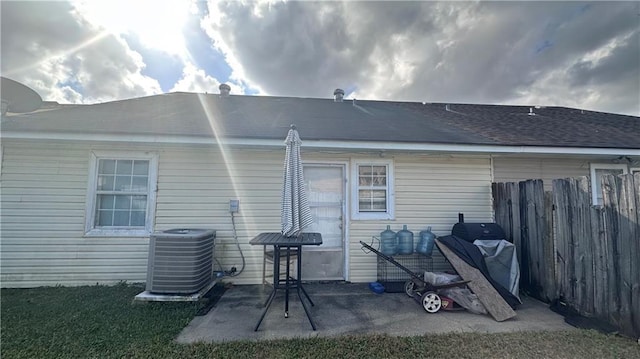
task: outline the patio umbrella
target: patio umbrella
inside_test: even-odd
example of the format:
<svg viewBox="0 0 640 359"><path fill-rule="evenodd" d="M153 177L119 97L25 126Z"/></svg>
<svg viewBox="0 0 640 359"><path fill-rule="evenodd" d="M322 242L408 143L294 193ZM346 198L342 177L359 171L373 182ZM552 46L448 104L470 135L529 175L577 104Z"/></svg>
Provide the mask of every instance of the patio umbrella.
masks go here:
<svg viewBox="0 0 640 359"><path fill-rule="evenodd" d="M294 124L289 131L285 141L286 147L286 152L284 166L284 178L281 213L282 234L286 236L292 236L297 235L306 227L312 223L312 218L309 206L303 178L303 170L300 152L301 140Z"/></svg>

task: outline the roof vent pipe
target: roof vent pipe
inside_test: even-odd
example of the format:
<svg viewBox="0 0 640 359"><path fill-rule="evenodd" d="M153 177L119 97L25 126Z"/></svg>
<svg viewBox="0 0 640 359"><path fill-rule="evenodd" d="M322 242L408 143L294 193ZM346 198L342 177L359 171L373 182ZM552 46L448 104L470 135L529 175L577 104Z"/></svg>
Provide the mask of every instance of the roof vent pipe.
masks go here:
<svg viewBox="0 0 640 359"><path fill-rule="evenodd" d="M451 111L450 106L451 105L447 104L445 106L445 110L447 111Z"/></svg>
<svg viewBox="0 0 640 359"><path fill-rule="evenodd" d="M533 108L531 107L530 106L528 115L535 115L534 111L533 113Z"/></svg>
<svg viewBox="0 0 640 359"><path fill-rule="evenodd" d="M343 102L344 92L345 91L339 88L335 90L333 94L334 94L334 102Z"/></svg>
<svg viewBox="0 0 640 359"><path fill-rule="evenodd" d="M223 96L229 96L230 94L230 90L231 90L230 86L225 83L219 85L220 95Z"/></svg>

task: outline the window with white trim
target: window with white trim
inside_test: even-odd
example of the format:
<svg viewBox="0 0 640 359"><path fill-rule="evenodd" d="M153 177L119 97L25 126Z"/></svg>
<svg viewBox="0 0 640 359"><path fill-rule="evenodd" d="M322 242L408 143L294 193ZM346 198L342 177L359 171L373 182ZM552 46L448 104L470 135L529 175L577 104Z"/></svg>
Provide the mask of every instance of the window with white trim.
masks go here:
<svg viewBox="0 0 640 359"><path fill-rule="evenodd" d="M91 164L89 180L86 220L86 234L90 236L147 236L152 232L155 205L157 176L157 155L150 153L128 153L124 154L103 152L93 152L91 158Z"/></svg>
<svg viewBox="0 0 640 359"><path fill-rule="evenodd" d="M352 168L352 218L355 220L371 220L394 219L393 164L391 160L377 161L356 161Z"/></svg>
<svg viewBox="0 0 640 359"><path fill-rule="evenodd" d="M593 205L603 205L603 198L601 186L602 176L605 175L619 175L628 173L628 168L626 164L591 163L590 167L591 179L592 201Z"/></svg>

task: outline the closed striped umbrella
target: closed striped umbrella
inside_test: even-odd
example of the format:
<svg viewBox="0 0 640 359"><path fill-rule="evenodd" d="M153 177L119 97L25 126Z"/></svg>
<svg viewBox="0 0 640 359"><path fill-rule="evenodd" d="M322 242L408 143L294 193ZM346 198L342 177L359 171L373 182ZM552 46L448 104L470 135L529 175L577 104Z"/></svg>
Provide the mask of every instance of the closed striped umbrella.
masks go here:
<svg viewBox="0 0 640 359"><path fill-rule="evenodd" d="M303 176L303 170L300 152L301 141L298 133L294 125L292 124L285 141L286 147L286 152L284 166L284 179L281 210L282 234L286 236L292 236L297 235L306 227L313 222L305 188Z"/></svg>

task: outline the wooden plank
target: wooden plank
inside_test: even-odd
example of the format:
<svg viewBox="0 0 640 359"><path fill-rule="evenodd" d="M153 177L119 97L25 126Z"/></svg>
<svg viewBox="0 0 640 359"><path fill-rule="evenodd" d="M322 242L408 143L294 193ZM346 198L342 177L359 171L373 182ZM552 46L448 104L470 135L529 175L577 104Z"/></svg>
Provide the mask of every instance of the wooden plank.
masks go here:
<svg viewBox="0 0 640 359"><path fill-rule="evenodd" d="M465 262L446 246L436 239L436 243L440 251L444 255L464 281L470 281L467 285L473 293L475 293L480 301L495 320L500 322L516 316L515 312L504 300L491 284L478 269L471 266Z"/></svg>
<svg viewBox="0 0 640 359"><path fill-rule="evenodd" d="M618 212L617 185L613 175L603 175L601 185L603 197L603 203L605 210L605 223L606 233L608 238L607 242L608 282L608 316L609 322L618 327L620 326L620 272L619 235L618 222L619 210Z"/></svg>
<svg viewBox="0 0 640 359"><path fill-rule="evenodd" d="M606 243L607 239L604 228L604 212L601 206L591 206L590 212L591 222L593 256L594 288L594 315L598 318L607 320L607 290L608 286L607 267L608 267L606 251L607 247Z"/></svg>
<svg viewBox="0 0 640 359"><path fill-rule="evenodd" d="M532 205L532 209L529 213L530 226L533 227L530 248L532 267L532 283L536 292L536 297L544 301L542 293L544 280L544 270L542 258L544 250L544 223L542 217L544 206L544 192L541 180L532 180L529 185L529 189Z"/></svg>
<svg viewBox="0 0 640 359"><path fill-rule="evenodd" d="M577 224L578 230L576 241L577 245L577 250L580 254L581 262L581 270L582 276L581 281L577 282L578 289L581 294L582 301L580 304L580 311L586 315L592 315L594 311L594 287L593 256L592 239L593 233L591 230L591 217L590 213L591 203L590 183L588 177L578 177L577 183L576 203L578 218Z"/></svg>
<svg viewBox="0 0 640 359"><path fill-rule="evenodd" d="M568 185L567 181L563 179L555 179L552 184L552 192L554 208L554 221L556 224L556 257L557 269L556 274L558 283L556 291L556 296L565 300L567 299L568 293L567 277L569 268L568 263L567 237L568 209L565 190Z"/></svg>
<svg viewBox="0 0 640 359"><path fill-rule="evenodd" d="M635 207L635 201L633 194L633 183L632 176L628 175L617 176L612 177L618 188L618 208L619 214L618 218L619 238L620 260L620 312L621 328L624 334L632 334L633 328L631 313L632 291L632 283L634 280L631 273L631 263L639 258L631 256L632 250L632 238L636 238Z"/></svg>
<svg viewBox="0 0 640 359"><path fill-rule="evenodd" d="M516 248L517 255L518 259L518 263L520 263L521 270L523 266L521 260L521 234L520 227L521 229L520 218L520 210L519 187L517 183L511 182L506 184L506 190L508 193L508 197L511 201L509 205L509 217L510 219L513 243Z"/></svg>
<svg viewBox="0 0 640 359"><path fill-rule="evenodd" d="M527 185L527 181L522 181L518 183L518 194L520 206L519 214L521 230L520 232L521 236L520 240L521 264L521 289L525 291L528 294L533 296L535 293L535 288L533 288L531 272L532 271L533 263L531 263L531 256L530 252L531 248L531 229L529 220L530 216L529 213L532 211L531 202L528 197Z"/></svg>
<svg viewBox="0 0 640 359"><path fill-rule="evenodd" d="M545 245L543 256L545 270L544 291L544 296L548 302L556 299L556 264L555 257L556 249L554 233L553 210L553 203L552 192L546 191L544 194L544 211L545 231L544 235Z"/></svg>
<svg viewBox="0 0 640 359"><path fill-rule="evenodd" d="M634 337L640 337L640 172L637 172L633 177L633 195L635 202L635 215L636 233L635 237L631 237L632 242L630 248L630 254L632 259L631 264L631 278L634 279L632 283L631 294L632 301L631 306L631 312L634 331Z"/></svg>

